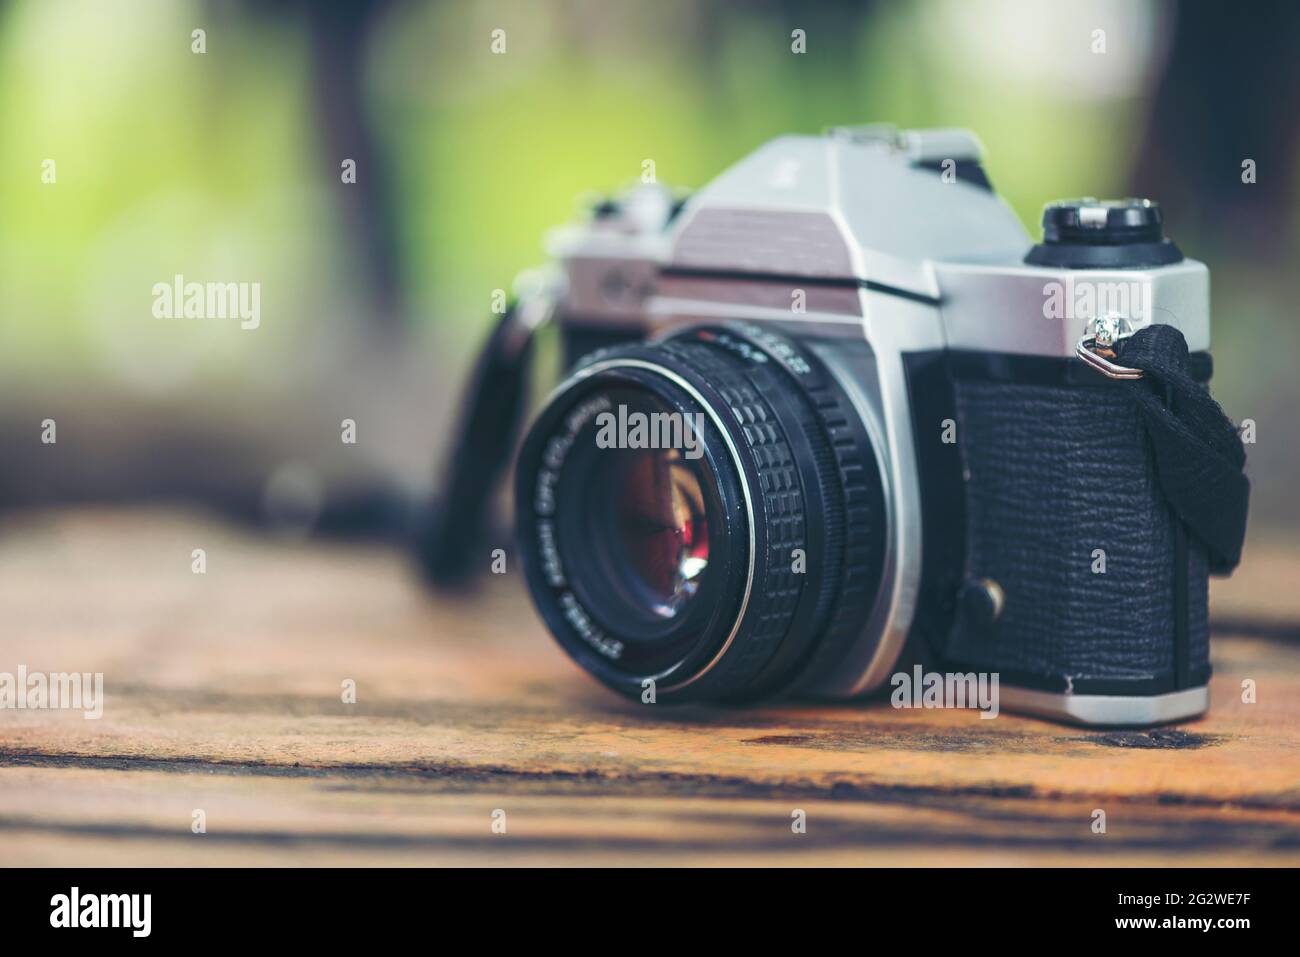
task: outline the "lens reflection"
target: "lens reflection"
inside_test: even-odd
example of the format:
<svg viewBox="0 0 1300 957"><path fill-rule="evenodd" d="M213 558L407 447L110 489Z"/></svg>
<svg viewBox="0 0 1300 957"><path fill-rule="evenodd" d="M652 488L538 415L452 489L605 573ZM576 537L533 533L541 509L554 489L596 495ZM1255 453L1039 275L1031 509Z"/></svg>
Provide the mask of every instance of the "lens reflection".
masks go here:
<svg viewBox="0 0 1300 957"><path fill-rule="evenodd" d="M676 449L624 453L614 508L621 559L632 574L632 584L644 594L644 602L658 615L670 619L697 591L709 558L709 542L704 493L697 475Z"/></svg>

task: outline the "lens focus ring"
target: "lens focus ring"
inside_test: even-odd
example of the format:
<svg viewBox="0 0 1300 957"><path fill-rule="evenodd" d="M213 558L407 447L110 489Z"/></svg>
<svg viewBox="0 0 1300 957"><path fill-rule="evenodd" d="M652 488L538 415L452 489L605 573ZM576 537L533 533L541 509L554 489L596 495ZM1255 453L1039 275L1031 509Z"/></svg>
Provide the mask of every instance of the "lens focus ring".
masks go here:
<svg viewBox="0 0 1300 957"><path fill-rule="evenodd" d="M806 349L783 337L748 324L737 324L714 336L708 328L682 337L701 336L717 346L733 334L764 347L768 356L782 361L762 365L765 374L751 372L769 403L784 400L798 405L797 426L787 429L791 442L804 443L816 466L800 470L811 506L808 528L810 538L821 537L816 553L809 549L805 586L817 595L816 605L795 622L780 650L740 696L748 698L785 690L814 688L829 672L842 667L849 648L862 633L875 602L883 574L886 522L884 494L879 466L861 416L839 384Z"/></svg>
<svg viewBox="0 0 1300 957"><path fill-rule="evenodd" d="M737 424L739 438L752 465L751 488L757 530L755 574L749 612L753 625L718 667L716 676L702 685L700 691L712 697L747 697L757 692L751 686L789 632L806 590L821 580L810 581L806 570L796 573L796 550L802 551L806 566L809 549L809 517L804 484L786 429L773 406L780 400L779 390L790 387L782 380L783 373L765 367L747 368L712 344L671 340L660 347L682 367L696 371L716 392Z"/></svg>

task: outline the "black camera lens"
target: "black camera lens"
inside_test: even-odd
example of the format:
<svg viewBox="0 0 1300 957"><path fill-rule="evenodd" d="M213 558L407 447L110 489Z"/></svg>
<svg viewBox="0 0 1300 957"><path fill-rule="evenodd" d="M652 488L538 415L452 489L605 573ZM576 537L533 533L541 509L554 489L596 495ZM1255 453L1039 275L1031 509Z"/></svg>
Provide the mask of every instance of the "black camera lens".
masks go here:
<svg viewBox="0 0 1300 957"><path fill-rule="evenodd" d="M862 629L880 579L884 546L883 500L878 467L862 423L838 385L812 354L790 339L747 325L694 328L660 341L606 349L585 361L557 391L530 430L520 455L516 488L517 529L530 592L548 626L566 652L611 687L640 698L652 684L656 701L749 699L789 689L811 670L842 650Z"/></svg>

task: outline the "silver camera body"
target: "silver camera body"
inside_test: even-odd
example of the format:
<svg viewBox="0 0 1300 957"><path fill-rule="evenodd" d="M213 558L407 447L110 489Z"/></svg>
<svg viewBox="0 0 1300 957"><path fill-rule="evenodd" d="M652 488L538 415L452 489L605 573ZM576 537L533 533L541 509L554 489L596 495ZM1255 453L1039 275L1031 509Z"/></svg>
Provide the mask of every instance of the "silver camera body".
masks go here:
<svg viewBox="0 0 1300 957"><path fill-rule="evenodd" d="M830 663L809 669L783 690L839 700L872 693L914 662L1001 673L1001 707L1090 725L1148 725L1199 715L1208 705L1204 565L1184 543L1166 570L1164 537L1149 555L1104 535L1106 502L1140 495L1139 516L1163 515L1146 478L1112 488L1102 462L1060 479L1057 445L1047 440L1038 488L1004 472L1003 438L1024 455L1033 455L1032 406L1070 388L1085 364L1098 365L1093 346L1158 323L1177 327L1194 355L1209 349L1209 273L1193 259L1108 267L1026 263L1033 240L988 182L975 136L963 130L906 131L867 126L780 137L759 148L681 203L662 186L642 185L594 211L590 221L554 230L546 243L554 262L545 282L530 284L520 308L552 315L562 332L570 365L595 350L571 379L579 383L601 367L601 350L640 340L661 341L684 328L736 324L794 339L823 365L855 412L871 445L883 500L881 568L866 613ZM1125 664L1124 612L1110 615L1099 636L1076 613L1090 601L1105 610L1113 583L1125 582L1126 593L1172 588L1176 578L1183 593L1166 609L1191 621L1170 625L1169 635L1131 634L1135 667ZM1044 428L1111 430L1117 408L1085 391L1043 416ZM1076 476L1081 484L1080 515L1060 524L1050 516L1020 528L1024 507L1065 494ZM1035 565L1054 566L1056 549L1070 552L1056 571L1072 594L1068 606L1051 607L1054 582L1035 581ZM1092 640L1110 644L1100 671L1057 646L1066 630L1086 649ZM1081 230L1106 226L1106 206L1074 203L1071 224ZM1007 433L989 408L1017 412ZM1106 447L1071 437L1067 449ZM1188 645L1169 652L1152 644L1171 641ZM1006 384L993 398L985 382ZM1164 600L1149 620L1164 620ZM534 488L522 480L517 498Z"/></svg>

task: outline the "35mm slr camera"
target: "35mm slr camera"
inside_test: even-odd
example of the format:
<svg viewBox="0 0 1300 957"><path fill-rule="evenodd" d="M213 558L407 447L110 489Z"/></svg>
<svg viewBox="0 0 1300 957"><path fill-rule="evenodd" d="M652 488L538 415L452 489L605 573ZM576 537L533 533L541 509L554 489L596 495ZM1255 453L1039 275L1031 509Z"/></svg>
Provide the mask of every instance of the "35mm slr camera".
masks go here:
<svg viewBox="0 0 1300 957"><path fill-rule="evenodd" d="M652 184L596 206L587 222L554 232L549 245L556 265L537 275L490 340L478 371L445 510L425 549L436 575L450 573L445 544L468 539L522 408L530 332L547 320L559 326L569 373L536 416L518 454L514 485L518 547L535 605L561 648L610 688L640 699L651 686L657 703L754 700L780 694L843 698L869 694L915 661L953 673L997 673L1002 707L1092 725L1148 725L1199 715L1208 705L1207 574L1230 571L1239 558L1248 496L1240 439L1209 395L1209 272L1163 236L1160 208L1147 200L1057 202L1046 206L1038 245L992 188L970 133L866 127L777 138L685 200Z"/></svg>

